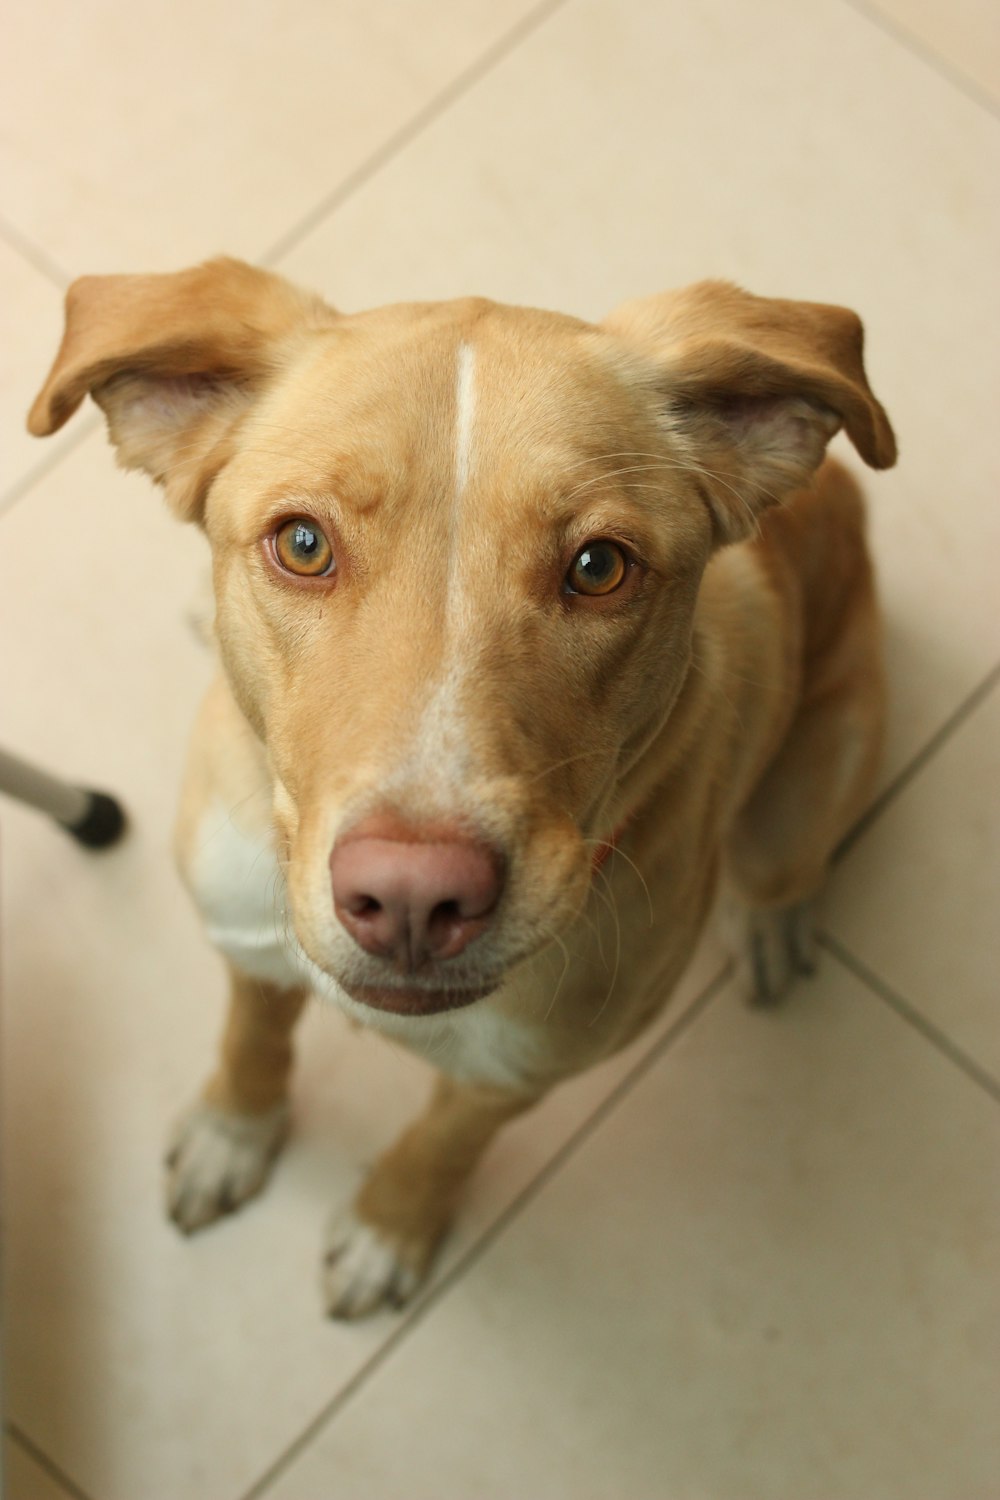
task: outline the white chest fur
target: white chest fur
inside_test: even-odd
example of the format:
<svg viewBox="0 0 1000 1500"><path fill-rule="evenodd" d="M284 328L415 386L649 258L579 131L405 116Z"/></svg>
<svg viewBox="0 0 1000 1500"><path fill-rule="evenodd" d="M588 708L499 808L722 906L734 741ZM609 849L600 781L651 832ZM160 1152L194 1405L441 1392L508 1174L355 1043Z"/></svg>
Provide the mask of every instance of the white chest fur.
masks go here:
<svg viewBox="0 0 1000 1500"><path fill-rule="evenodd" d="M298 947L288 919L286 885L273 846L266 836L252 836L242 829L222 805L214 805L203 814L195 850L187 863L186 876L212 943L244 974L287 987L304 982L295 951Z"/></svg>

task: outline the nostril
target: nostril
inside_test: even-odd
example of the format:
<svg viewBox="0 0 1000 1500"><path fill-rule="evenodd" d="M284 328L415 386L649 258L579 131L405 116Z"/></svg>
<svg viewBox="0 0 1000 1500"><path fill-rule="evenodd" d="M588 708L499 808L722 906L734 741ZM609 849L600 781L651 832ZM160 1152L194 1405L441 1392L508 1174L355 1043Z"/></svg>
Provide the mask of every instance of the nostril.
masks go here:
<svg viewBox="0 0 1000 1500"><path fill-rule="evenodd" d="M372 896L360 893L354 897L350 897L343 903L348 912L355 917L368 917L375 916L383 910L382 903Z"/></svg>
<svg viewBox="0 0 1000 1500"><path fill-rule="evenodd" d="M445 899L433 906L426 919L424 942L430 955L438 959L447 959L458 955L488 927L492 903L487 907L482 901L466 902L456 899Z"/></svg>

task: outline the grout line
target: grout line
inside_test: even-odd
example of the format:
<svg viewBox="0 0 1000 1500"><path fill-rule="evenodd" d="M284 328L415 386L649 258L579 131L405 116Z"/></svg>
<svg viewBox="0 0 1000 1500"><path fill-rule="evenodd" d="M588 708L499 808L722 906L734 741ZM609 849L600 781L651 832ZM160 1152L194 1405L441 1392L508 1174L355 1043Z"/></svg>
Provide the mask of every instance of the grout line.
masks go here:
<svg viewBox="0 0 1000 1500"><path fill-rule="evenodd" d="M47 279L55 283L60 289L65 290L71 279L70 275L41 248L37 245L4 216L0 216L0 237Z"/></svg>
<svg viewBox="0 0 1000 1500"><path fill-rule="evenodd" d="M959 1047L941 1030L829 933L823 930L817 936L820 943L829 953L866 985L895 1012L993 1098L1000 1103L1000 1082Z"/></svg>
<svg viewBox="0 0 1000 1500"><path fill-rule="evenodd" d="M638 1082L709 1007L731 975L731 967L728 963L702 990L656 1043L645 1053L466 1252L414 1308L344 1386L331 1399L255 1483L240 1500L259 1500L365 1385L425 1317L488 1250L511 1222L524 1210L613 1111Z"/></svg>
<svg viewBox="0 0 1000 1500"><path fill-rule="evenodd" d="M272 243L259 258L259 264L268 268L280 261L329 215L346 201L378 171L445 113L556 12L566 4L568 0L543 0L455 78L322 199L298 223Z"/></svg>
<svg viewBox="0 0 1000 1500"><path fill-rule="evenodd" d="M36 1464L40 1468L55 1482L59 1484L74 1500L93 1500L90 1496L83 1490L57 1465L13 1422L8 1421L4 1424L8 1436L21 1447Z"/></svg>
<svg viewBox="0 0 1000 1500"><path fill-rule="evenodd" d="M100 426L101 419L99 414L91 414L79 420L75 430L67 435L6 491L0 497L0 517L9 510L39 481L43 478Z"/></svg>
<svg viewBox="0 0 1000 1500"><path fill-rule="evenodd" d="M883 13L877 5L864 0L845 0L849 6L892 39L909 51L975 103L995 117L1000 118L1000 106L986 90L960 68L946 59L933 47Z"/></svg>
<svg viewBox="0 0 1000 1500"><path fill-rule="evenodd" d="M998 663L959 705L868 807L837 847L833 862L838 863L853 847L892 802L904 791L942 747L990 694L1000 680L1000 663Z"/></svg>

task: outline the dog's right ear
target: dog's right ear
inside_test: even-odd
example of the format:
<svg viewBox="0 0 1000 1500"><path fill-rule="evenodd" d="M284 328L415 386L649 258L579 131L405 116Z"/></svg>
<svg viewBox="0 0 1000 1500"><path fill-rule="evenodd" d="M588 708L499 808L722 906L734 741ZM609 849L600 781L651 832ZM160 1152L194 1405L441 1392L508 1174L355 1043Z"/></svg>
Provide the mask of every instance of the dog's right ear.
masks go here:
<svg viewBox="0 0 1000 1500"><path fill-rule="evenodd" d="M757 297L727 283L707 280L682 289L628 303L605 320L603 326L648 360L648 380L660 403L662 424L680 444L710 512L717 542L732 542L750 534L760 510L807 483L821 462L829 439L842 426L863 460L875 469L892 467L896 459L896 443L888 417L870 389L864 367L862 323L852 311L839 306Z"/></svg>
<svg viewBox="0 0 1000 1500"><path fill-rule="evenodd" d="M199 519L209 485L229 455L228 441L259 389L279 367L300 338L335 321L337 314L317 297L300 291L282 278L234 259L220 258L176 274L82 277L66 293L66 330L55 363L29 414L28 428L36 437L53 434L68 420L89 392L104 411L122 467L143 469L164 488L170 505L185 519Z"/></svg>

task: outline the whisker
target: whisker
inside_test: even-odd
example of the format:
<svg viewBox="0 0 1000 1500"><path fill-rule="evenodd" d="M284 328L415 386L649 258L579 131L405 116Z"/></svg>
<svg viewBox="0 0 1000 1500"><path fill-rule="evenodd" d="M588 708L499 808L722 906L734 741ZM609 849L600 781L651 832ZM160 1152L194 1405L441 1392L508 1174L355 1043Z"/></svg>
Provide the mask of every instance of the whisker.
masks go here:
<svg viewBox="0 0 1000 1500"><path fill-rule="evenodd" d="M250 791L247 795L231 805L228 809L225 818L208 832L198 845L199 850L206 848L211 841L216 838L229 827L233 826L233 815L237 810L262 792L268 790L270 783L265 781Z"/></svg>
<svg viewBox="0 0 1000 1500"><path fill-rule="evenodd" d="M648 885L637 864L616 843L612 848L611 860L619 857L625 861L634 871L641 885L646 897L649 910L650 927L655 926L655 918L652 900Z"/></svg>
<svg viewBox="0 0 1000 1500"><path fill-rule="evenodd" d="M598 870L597 873L607 885L615 922L616 945L615 950L615 962L610 984L604 1000L595 1014L587 1024L589 1029L595 1025L606 1009L611 999L616 983L620 966L621 944L621 928L613 888L602 870Z"/></svg>
<svg viewBox="0 0 1000 1500"><path fill-rule="evenodd" d="M580 752L553 763L529 779L524 785L531 785L556 771L579 760L593 758L601 753L598 749Z"/></svg>
<svg viewBox="0 0 1000 1500"><path fill-rule="evenodd" d="M556 943L562 952L564 961L562 972L557 983L550 1002L542 1018L543 1025L549 1020L558 998L562 985L570 968L570 954L565 944L556 932L552 932L549 937Z"/></svg>

